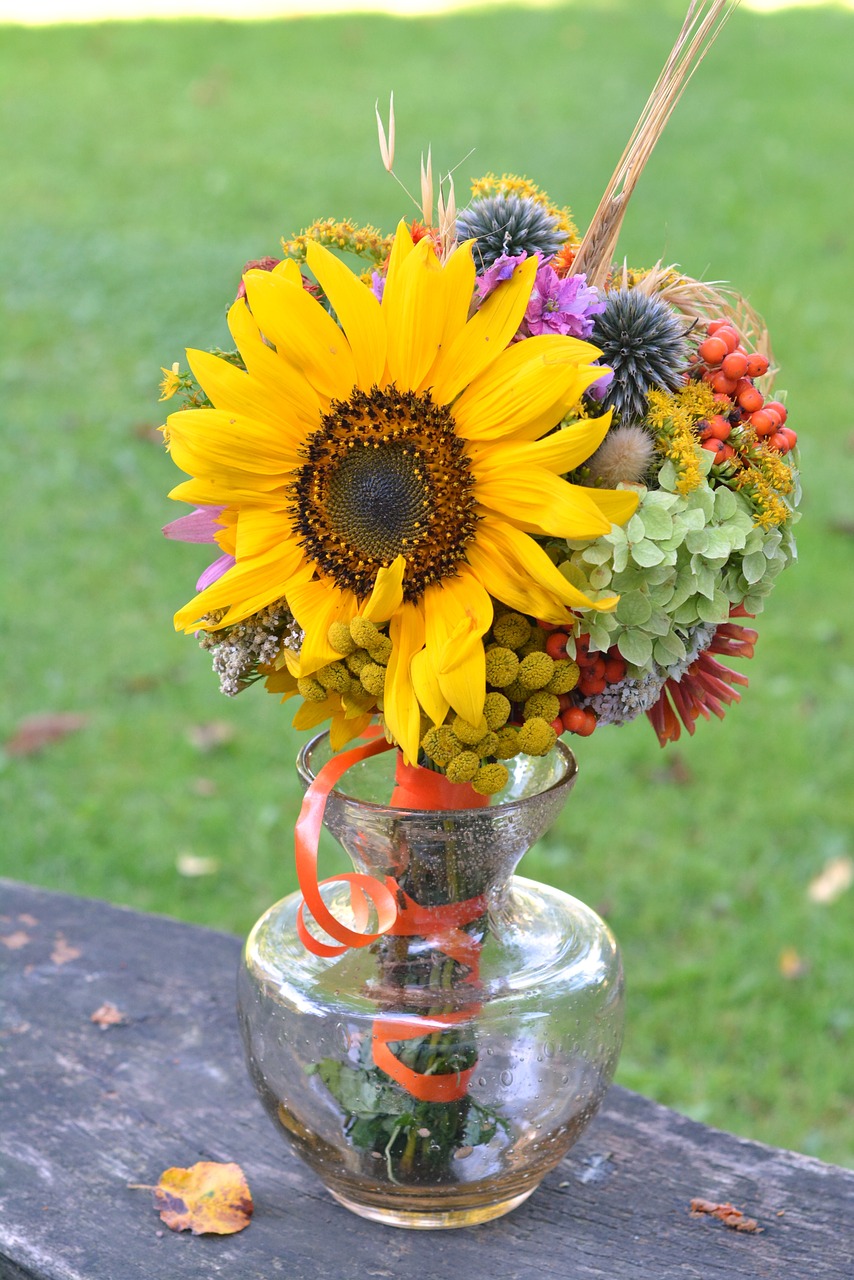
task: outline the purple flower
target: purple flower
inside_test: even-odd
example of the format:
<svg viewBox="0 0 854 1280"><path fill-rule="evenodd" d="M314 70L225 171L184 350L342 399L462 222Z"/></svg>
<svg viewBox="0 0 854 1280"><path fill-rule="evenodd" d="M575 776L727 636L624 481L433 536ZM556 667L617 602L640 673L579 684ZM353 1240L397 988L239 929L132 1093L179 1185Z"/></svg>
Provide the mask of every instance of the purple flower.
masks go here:
<svg viewBox="0 0 854 1280"><path fill-rule="evenodd" d="M232 555L224 554L211 564L200 576L196 584L196 591L201 592L221 577L235 565L236 561Z"/></svg>
<svg viewBox="0 0 854 1280"><path fill-rule="evenodd" d="M604 398L614 378L614 373L612 369L604 367L603 376L590 386L585 393L586 397L598 402ZM594 367L598 366L598 362L594 362Z"/></svg>
<svg viewBox="0 0 854 1280"><path fill-rule="evenodd" d="M560 278L551 266L546 264L538 269L530 300L525 315L525 323L529 335L552 333L587 339L593 331L593 317L604 312L605 305L595 288L587 286L585 274Z"/></svg>
<svg viewBox="0 0 854 1280"><path fill-rule="evenodd" d="M219 517L225 509L223 505L197 508L192 512L173 521L163 527L162 533L170 539L196 543L211 543L215 541L215 534L223 528L219 523Z"/></svg>
<svg viewBox="0 0 854 1280"><path fill-rule="evenodd" d="M378 300L382 302L386 280L385 276L382 276L378 271L374 270L371 275L371 279L370 288Z"/></svg>
<svg viewBox="0 0 854 1280"><path fill-rule="evenodd" d="M478 279L476 285L478 297L482 302L499 284L511 278L517 265L525 261L527 254L523 252L518 255L501 255L495 261Z"/></svg>

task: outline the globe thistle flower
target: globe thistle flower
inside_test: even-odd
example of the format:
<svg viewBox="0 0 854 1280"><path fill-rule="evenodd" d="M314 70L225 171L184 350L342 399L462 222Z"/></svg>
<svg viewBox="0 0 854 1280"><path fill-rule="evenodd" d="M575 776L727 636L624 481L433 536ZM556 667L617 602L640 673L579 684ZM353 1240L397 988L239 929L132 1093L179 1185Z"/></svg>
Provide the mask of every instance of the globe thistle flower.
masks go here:
<svg viewBox="0 0 854 1280"><path fill-rule="evenodd" d="M475 258L481 269L489 268L499 257L538 253L548 258L558 250L567 238L567 232L561 225L560 218L531 197L500 193L474 200L470 206L457 214L456 226L458 242L475 239Z"/></svg>
<svg viewBox="0 0 854 1280"><path fill-rule="evenodd" d="M595 320L591 341L603 351L603 360L614 370L614 379L603 401L604 407L612 407L625 423L640 419L646 414L647 394L653 387L676 391L682 384L684 371L687 365L687 352L684 327L667 303L660 298L634 289L621 288L607 293L605 309Z"/></svg>

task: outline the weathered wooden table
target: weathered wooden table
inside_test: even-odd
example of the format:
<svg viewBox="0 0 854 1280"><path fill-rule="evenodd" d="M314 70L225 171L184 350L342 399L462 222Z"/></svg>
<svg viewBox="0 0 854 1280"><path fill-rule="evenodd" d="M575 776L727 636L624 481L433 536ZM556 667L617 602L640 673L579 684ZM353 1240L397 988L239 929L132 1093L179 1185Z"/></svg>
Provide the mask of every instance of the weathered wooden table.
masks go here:
<svg viewBox="0 0 854 1280"><path fill-rule="evenodd" d="M444 1233L397 1231L361 1220L339 1207L278 1137L256 1098L244 1069L234 1013L234 977L240 942L231 936L0 879L0 1279L8 1280L147 1280L222 1277L232 1280L305 1280L407 1276L438 1280L457 1275L505 1280L533 1277L566 1280L731 1280L854 1278L854 1173L712 1130L618 1087L611 1088L602 1110L576 1147L527 1203L498 1222ZM243 1167L255 1198L255 1216L246 1231L229 1237L179 1235L164 1228L146 1193L127 1184L156 1182L163 1169L200 1160L235 1161ZM692 1217L688 1207L694 1197L734 1204L760 1223L762 1234L738 1233L710 1216ZM101 1028L90 1016L106 1003L122 1012L125 1022Z"/></svg>

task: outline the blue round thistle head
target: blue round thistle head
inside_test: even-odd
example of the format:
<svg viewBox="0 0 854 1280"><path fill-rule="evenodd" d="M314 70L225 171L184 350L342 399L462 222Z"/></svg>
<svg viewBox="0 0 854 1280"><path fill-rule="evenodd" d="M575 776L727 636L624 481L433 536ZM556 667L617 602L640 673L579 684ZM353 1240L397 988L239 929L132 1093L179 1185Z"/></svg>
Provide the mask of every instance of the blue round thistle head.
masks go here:
<svg viewBox="0 0 854 1280"><path fill-rule="evenodd" d="M621 288L607 292L604 311L596 317L590 341L603 351L603 362L613 369L614 377L600 406L613 408L623 422L638 421L646 415L648 393L653 387L675 392L681 386L687 363L686 329L668 304L659 297L635 289Z"/></svg>
<svg viewBox="0 0 854 1280"><path fill-rule="evenodd" d="M480 269L486 269L503 255L511 256L541 254L545 257L553 255L567 239L567 232L561 225L559 218L536 200L528 196L499 193L474 200L469 207L457 214L457 241L476 240L474 255Z"/></svg>

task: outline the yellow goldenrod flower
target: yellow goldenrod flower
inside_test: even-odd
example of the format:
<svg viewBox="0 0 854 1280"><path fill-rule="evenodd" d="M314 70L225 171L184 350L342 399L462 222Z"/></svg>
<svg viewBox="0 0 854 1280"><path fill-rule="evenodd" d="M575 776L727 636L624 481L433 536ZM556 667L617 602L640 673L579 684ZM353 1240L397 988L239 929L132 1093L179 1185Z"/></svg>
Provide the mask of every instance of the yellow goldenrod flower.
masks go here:
<svg viewBox="0 0 854 1280"><path fill-rule="evenodd" d="M161 394L159 400L164 401L173 397L181 387L182 380L180 375L178 362L174 362L169 370L162 366L161 371L164 376L160 383Z"/></svg>
<svg viewBox="0 0 854 1280"><path fill-rule="evenodd" d="M526 261L469 317L476 277L471 247L463 244L441 265L428 238L416 244L402 223L394 239L382 303L330 250L308 241L305 257L340 322L305 290L295 262L245 274L246 295L229 310L229 325L246 370L203 351L188 352L191 369L215 407L170 414L165 432L174 462L192 476L170 495L199 507L224 508L220 546L236 563L175 615L177 628L207 628L212 610L225 610L216 625L226 628L283 598L305 634L299 653L286 653L291 680L278 676L286 693L340 657L328 638L334 623L386 625L391 645L381 703L386 727L409 761L417 761L423 711L436 724L452 710L473 725L482 718L486 691L483 637L493 621L492 597L513 609L560 625L573 607L611 608L616 599L593 603L563 577L533 535L593 539L633 515L637 494L571 485L562 478L597 448L609 426L610 414L553 430L588 386L601 376L596 347L566 336L546 334L512 344L530 297L537 258ZM297 715L312 720L325 708L341 729L362 719L360 700L332 691Z"/></svg>

